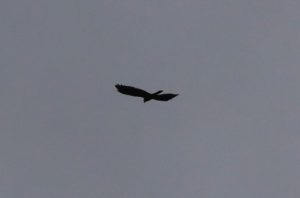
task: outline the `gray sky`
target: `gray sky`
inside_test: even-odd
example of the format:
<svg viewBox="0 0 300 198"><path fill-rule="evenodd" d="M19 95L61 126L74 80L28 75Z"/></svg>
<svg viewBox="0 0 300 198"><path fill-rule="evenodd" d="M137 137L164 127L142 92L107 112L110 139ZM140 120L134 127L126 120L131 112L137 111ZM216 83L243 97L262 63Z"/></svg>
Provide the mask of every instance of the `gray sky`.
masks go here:
<svg viewBox="0 0 300 198"><path fill-rule="evenodd" d="M0 197L9 198L83 198L184 198L300 198L300 90L300 24L300 0L148 0L1 0L0 5L0 151ZM166 103L153 101L143 104L142 99L128 97L117 93L114 86L117 82L137 86L153 92L161 89L181 95Z"/></svg>

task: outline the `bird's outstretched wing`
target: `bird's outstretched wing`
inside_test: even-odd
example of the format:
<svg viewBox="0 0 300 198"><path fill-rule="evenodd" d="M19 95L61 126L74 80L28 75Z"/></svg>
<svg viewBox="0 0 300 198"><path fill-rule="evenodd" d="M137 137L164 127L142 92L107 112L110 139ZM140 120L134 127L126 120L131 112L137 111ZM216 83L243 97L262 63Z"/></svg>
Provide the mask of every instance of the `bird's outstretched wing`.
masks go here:
<svg viewBox="0 0 300 198"><path fill-rule="evenodd" d="M163 101L167 101L179 95L180 94L162 94L158 95L155 95L153 99L156 100Z"/></svg>
<svg viewBox="0 0 300 198"><path fill-rule="evenodd" d="M127 86L118 84L116 85L115 86L120 93L127 95L138 97L149 97L151 94L141 89L136 88L131 86Z"/></svg>

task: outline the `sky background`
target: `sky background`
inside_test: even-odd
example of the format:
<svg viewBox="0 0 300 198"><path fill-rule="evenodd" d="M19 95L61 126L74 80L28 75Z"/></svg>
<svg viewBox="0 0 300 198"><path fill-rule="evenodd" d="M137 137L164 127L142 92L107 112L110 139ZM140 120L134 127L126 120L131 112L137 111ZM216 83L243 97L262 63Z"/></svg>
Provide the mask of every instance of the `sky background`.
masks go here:
<svg viewBox="0 0 300 198"><path fill-rule="evenodd" d="M1 0L0 6L0 197L9 198L153 198L295 198L300 197L300 39L300 1L295 0L67 0ZM141 99L119 94L113 86L118 83L136 86L152 92L159 90L181 94L168 102L151 101L144 104Z"/></svg>

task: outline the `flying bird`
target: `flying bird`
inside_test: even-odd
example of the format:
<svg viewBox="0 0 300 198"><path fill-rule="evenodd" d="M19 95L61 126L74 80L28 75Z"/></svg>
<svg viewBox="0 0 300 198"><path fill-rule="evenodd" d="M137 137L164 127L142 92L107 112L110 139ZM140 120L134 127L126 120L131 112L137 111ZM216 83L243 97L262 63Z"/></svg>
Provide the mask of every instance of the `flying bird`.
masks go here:
<svg viewBox="0 0 300 198"><path fill-rule="evenodd" d="M150 100L167 101L179 95L180 94L173 94L169 93L165 94L160 94L164 91L160 90L154 93L150 93L141 89L130 86L120 85L121 84L116 84L115 86L120 93L131 96L138 97L142 97L144 102L144 103Z"/></svg>

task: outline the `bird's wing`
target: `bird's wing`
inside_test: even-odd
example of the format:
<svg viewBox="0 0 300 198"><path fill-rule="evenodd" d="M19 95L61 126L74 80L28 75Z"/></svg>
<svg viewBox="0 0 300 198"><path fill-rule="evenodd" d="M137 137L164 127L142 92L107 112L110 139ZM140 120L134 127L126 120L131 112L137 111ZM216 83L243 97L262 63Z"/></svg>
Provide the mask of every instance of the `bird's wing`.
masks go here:
<svg viewBox="0 0 300 198"><path fill-rule="evenodd" d="M140 89L130 86L120 85L119 84L115 85L115 86L120 93L127 95L139 97L146 97L150 95L151 94L147 92L141 89Z"/></svg>
<svg viewBox="0 0 300 198"><path fill-rule="evenodd" d="M162 94L158 95L155 95L154 98L156 100L163 101L167 101L179 95L180 94Z"/></svg>

